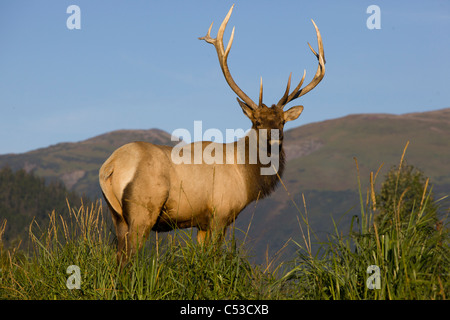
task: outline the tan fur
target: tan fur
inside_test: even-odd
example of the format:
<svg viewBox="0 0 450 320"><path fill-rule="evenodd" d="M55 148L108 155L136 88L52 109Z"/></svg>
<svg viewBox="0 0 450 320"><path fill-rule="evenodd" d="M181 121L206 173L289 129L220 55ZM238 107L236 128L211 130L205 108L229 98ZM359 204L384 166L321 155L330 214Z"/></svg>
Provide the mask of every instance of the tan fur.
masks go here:
<svg viewBox="0 0 450 320"><path fill-rule="evenodd" d="M247 189L246 173L243 165L219 164L215 165L201 164L174 164L171 160L171 154L172 148L143 142L135 142L123 146L115 151L101 167L99 175L100 184L104 195L112 211L113 220L117 231L119 251L119 259L123 250L131 254L136 247L141 245L151 229L165 231L177 228L197 227L200 231L198 237L200 243L207 237L206 233L216 230L223 231L247 205L251 201Z"/></svg>

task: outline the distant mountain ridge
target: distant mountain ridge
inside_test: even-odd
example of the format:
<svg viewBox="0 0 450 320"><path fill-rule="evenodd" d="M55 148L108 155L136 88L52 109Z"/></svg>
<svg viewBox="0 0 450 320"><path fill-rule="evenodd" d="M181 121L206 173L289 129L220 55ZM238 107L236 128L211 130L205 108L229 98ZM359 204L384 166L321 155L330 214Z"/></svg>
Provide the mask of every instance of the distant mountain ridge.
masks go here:
<svg viewBox="0 0 450 320"><path fill-rule="evenodd" d="M0 168L8 164L13 170L24 169L28 172L33 171L36 175L51 179L58 179L62 180L68 189L83 193L92 197L97 197L101 195L98 183L98 171L101 165L114 150L127 143L134 141L146 141L158 144L165 144L170 145L175 143L171 141L171 135L159 129L151 129L147 130L119 130L103 134L80 142L68 143L62 143L20 154L12 154L0 155Z"/></svg>
<svg viewBox="0 0 450 320"><path fill-rule="evenodd" d="M290 174L302 167L310 173L315 175L315 179L301 174L306 179L309 188L318 189L344 190L351 187L347 179L338 178L333 181L327 179L331 174L335 177L345 176L349 173L344 167L353 166L353 157L357 157L364 174L371 170L375 170L384 162L386 166L397 165L406 142L410 142L406 156L412 164L423 170L438 184L450 184L450 164L448 160L450 155L450 108L435 111L420 113L412 113L401 115L379 114L357 114L331 120L309 124L287 131L285 135L287 153L295 146L313 141L320 145L314 152L305 157L290 158L288 171ZM340 175L334 168L342 170ZM333 173L328 172L333 169Z"/></svg>
<svg viewBox="0 0 450 320"><path fill-rule="evenodd" d="M236 226L245 231L252 220L249 236L252 241L257 256L263 255L268 245L270 252L278 250L289 237L299 237L298 213L292 202L292 198L303 209L301 194L305 195L306 202L311 225L320 232L328 232L332 229L330 216L338 217L347 212L358 213L359 199L357 191L356 169L354 157L358 161L363 188L366 188L370 171L376 172L380 165L384 163L376 182L380 185L386 171L393 165L398 164L406 142L410 142L406 155L407 161L424 172L429 177L436 193L441 196L450 194L450 108L427 112L398 115L384 114L357 114L305 125L285 131L285 149L287 161L283 182L289 193L280 185L271 197L248 207L237 220ZM0 168L8 164L14 171L23 168L47 179L61 179L67 188L92 197L101 197L98 181L98 171L101 165L114 150L124 144L134 141L146 141L157 144L175 145L170 134L158 129L148 130L118 130L75 143L62 143L21 154L0 155Z"/></svg>

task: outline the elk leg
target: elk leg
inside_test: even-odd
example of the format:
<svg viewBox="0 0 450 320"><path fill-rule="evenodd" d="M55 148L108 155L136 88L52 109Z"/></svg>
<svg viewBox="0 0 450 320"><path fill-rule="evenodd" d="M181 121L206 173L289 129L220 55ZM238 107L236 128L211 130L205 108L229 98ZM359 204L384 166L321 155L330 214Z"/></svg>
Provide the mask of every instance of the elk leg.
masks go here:
<svg viewBox="0 0 450 320"><path fill-rule="evenodd" d="M118 242L117 251L117 261L118 265L123 264L123 255L126 254L127 250L127 241L128 225L122 216L117 219L113 214L113 219L116 231L117 238Z"/></svg>
<svg viewBox="0 0 450 320"><path fill-rule="evenodd" d="M146 181L136 179L132 182L130 182L124 190L122 201L123 212L123 216L128 224L128 228L126 248L127 256L128 259L140 249L142 248L151 230L157 221L163 206L167 200L168 194L167 188L156 188L150 191L145 191L143 192ZM155 185L157 181L155 177Z"/></svg>
<svg viewBox="0 0 450 320"><path fill-rule="evenodd" d="M140 249L141 249L145 242L148 237L150 231L156 222L160 212L162 206L145 206L135 203L130 202L127 206L128 211L130 216L129 226L127 236L127 242L126 246L127 252L127 258L129 258L136 253Z"/></svg>
<svg viewBox="0 0 450 320"><path fill-rule="evenodd" d="M199 229L197 235L197 242L202 245L210 242L213 241L213 243L221 243L224 237L226 230L227 227L222 225L218 226L212 222L208 230L203 230Z"/></svg>
<svg viewBox="0 0 450 320"><path fill-rule="evenodd" d="M199 229L197 233L197 243L202 245L206 243L209 239L210 234L209 230L201 230Z"/></svg>
<svg viewBox="0 0 450 320"><path fill-rule="evenodd" d="M120 264L123 262L123 254L126 253L126 240L128 229L128 225L122 215L115 211L108 201L107 202L108 206L111 213L112 219L115 227L118 244L117 247L117 263Z"/></svg>

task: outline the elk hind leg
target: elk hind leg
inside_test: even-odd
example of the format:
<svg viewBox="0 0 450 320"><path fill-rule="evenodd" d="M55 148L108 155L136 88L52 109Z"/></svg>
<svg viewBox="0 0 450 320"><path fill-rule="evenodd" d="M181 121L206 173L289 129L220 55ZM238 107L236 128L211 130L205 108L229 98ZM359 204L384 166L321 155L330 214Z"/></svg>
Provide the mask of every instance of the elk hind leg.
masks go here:
<svg viewBox="0 0 450 320"><path fill-rule="evenodd" d="M167 197L166 192L161 192L159 195L155 192L150 196L143 198L140 200L124 200L124 215L128 223L127 244L127 256L130 257L142 248L151 230L157 221Z"/></svg>
<svg viewBox="0 0 450 320"><path fill-rule="evenodd" d="M120 265L123 261L123 257L126 252L128 227L128 225L123 216L116 211L111 205L108 200L107 202L112 218L116 232L117 240L117 261Z"/></svg>
<svg viewBox="0 0 450 320"><path fill-rule="evenodd" d="M142 248L149 234L151 229L156 222L160 211L152 210L150 209L138 204L131 204L127 206L132 216L130 217L129 226L126 239L126 246L127 258L129 258L135 254Z"/></svg>
<svg viewBox="0 0 450 320"><path fill-rule="evenodd" d="M113 219L116 231L117 239L118 243L117 248L117 262L119 265L124 263L124 255L126 255L127 249L127 236L129 227L125 220L121 216L117 218L113 215Z"/></svg>

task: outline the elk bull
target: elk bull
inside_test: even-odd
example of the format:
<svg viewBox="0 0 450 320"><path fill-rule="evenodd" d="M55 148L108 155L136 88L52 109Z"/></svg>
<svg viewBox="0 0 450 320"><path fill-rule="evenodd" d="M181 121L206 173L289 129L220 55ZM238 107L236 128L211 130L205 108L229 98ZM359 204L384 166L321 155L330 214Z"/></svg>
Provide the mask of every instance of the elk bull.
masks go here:
<svg viewBox="0 0 450 320"><path fill-rule="evenodd" d="M168 231L174 228L198 227L197 240L203 242L210 237L213 232L223 234L226 228L248 204L271 193L274 189L284 169L285 156L283 150L283 127L286 122L297 119L303 110L303 106L294 106L285 111L283 109L287 104L312 90L323 79L325 72L325 61L321 35L314 21L318 44L318 53L307 43L318 60L317 72L311 82L302 88L306 72L294 90L290 92L291 74L289 77L286 89L278 103L268 107L262 102L263 96L262 78L260 83L259 104L255 103L237 86L230 73L227 63L227 59L234 37L234 27L225 50L223 42L223 35L234 6L232 6L219 28L217 38L210 37L212 23L206 36L199 38L215 46L222 71L229 86L238 96L237 100L244 113L252 122L252 133L233 143L221 145L208 141L195 142L177 150L177 154L192 160L188 163L174 163L172 156L174 151L173 147L157 145L145 142L135 142L127 144L114 151L102 166L99 173L99 179L103 194L110 208L118 239L117 261L122 261L123 255L127 258L142 246L150 231ZM196 161L195 150L205 151L206 148L223 151L223 161ZM270 170L270 166L260 161L250 161L251 154L277 155L278 166L269 174L261 174L262 170ZM265 132L267 139L261 139L261 132ZM235 152L226 153L227 149ZM213 154L216 160L219 155Z"/></svg>

